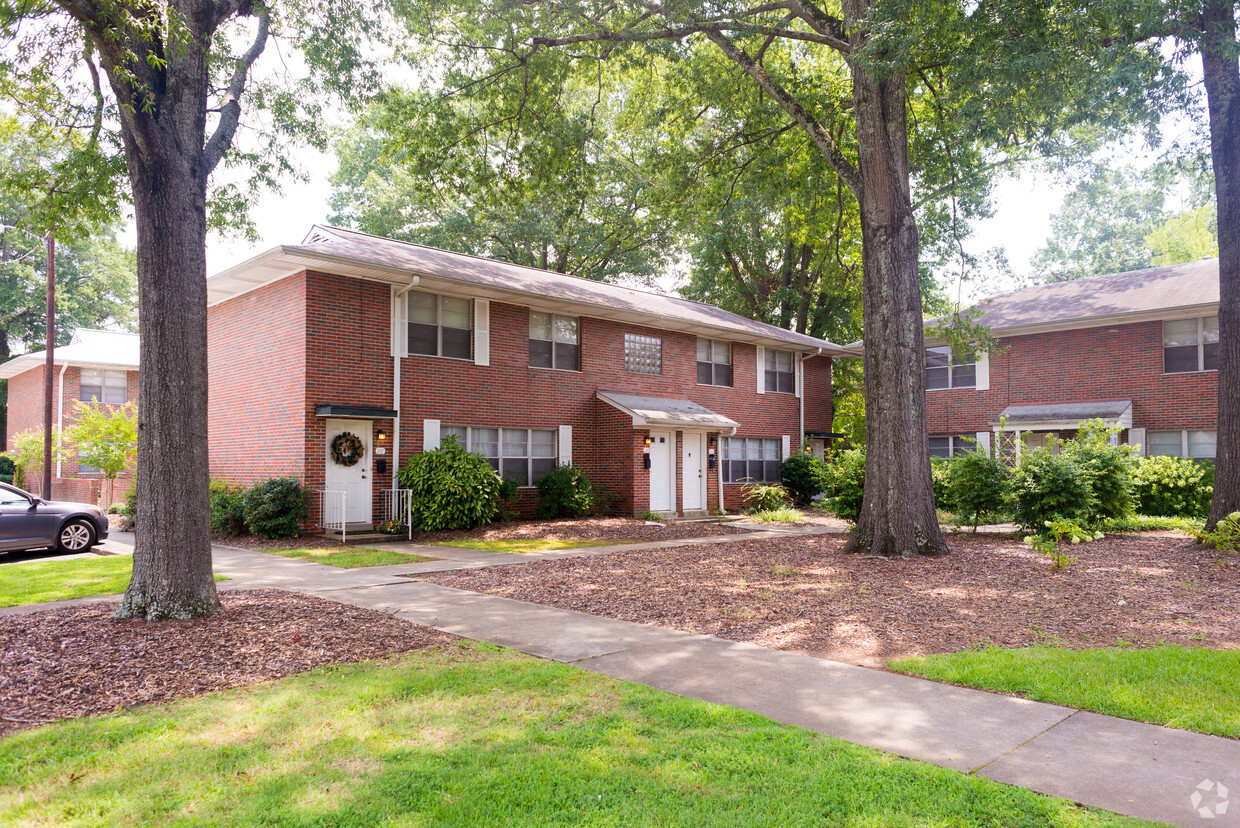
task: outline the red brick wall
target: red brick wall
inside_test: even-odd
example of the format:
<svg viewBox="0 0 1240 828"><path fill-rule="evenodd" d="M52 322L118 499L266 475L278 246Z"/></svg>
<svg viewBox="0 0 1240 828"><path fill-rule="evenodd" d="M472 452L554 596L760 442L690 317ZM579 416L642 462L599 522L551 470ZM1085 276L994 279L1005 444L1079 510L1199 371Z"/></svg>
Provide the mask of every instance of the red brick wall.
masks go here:
<svg viewBox="0 0 1240 828"><path fill-rule="evenodd" d="M210 395L208 421L211 477L244 483L286 474L301 475L306 464L304 453L306 365L306 279L299 274L211 307L208 316L208 358Z"/></svg>
<svg viewBox="0 0 1240 828"><path fill-rule="evenodd" d="M12 438L16 435L42 426L44 414L44 366L41 365L8 379L8 390L6 442L6 449L13 448Z"/></svg>
<svg viewBox="0 0 1240 828"><path fill-rule="evenodd" d="M803 390L805 401L805 430L810 431L820 431L829 432L833 430L832 369L832 361L830 357L818 356L805 360L803 370Z"/></svg>
<svg viewBox="0 0 1240 828"><path fill-rule="evenodd" d="M1007 338L999 342L1007 351L990 356L990 389L984 392L970 389L944 389L927 391L929 433L935 435L988 431L1008 405L1118 400L1133 400L1133 427L1157 429L1216 429L1217 420L1217 372L1163 374L1162 322L1150 322Z"/></svg>

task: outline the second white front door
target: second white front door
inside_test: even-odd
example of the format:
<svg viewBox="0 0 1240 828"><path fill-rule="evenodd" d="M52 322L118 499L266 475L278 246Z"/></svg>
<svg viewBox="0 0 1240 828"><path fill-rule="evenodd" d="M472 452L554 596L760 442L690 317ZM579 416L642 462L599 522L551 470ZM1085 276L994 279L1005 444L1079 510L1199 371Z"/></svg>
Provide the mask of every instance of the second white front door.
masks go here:
<svg viewBox="0 0 1240 828"><path fill-rule="evenodd" d="M651 465L649 474L650 502L650 511L665 513L674 511L674 466L673 433L653 431L650 434L650 457Z"/></svg>
<svg viewBox="0 0 1240 828"><path fill-rule="evenodd" d="M370 471L372 464L372 423L367 420L350 420L328 419L326 432L325 460L326 464L325 487L328 492L344 492L343 520L348 523L370 523L372 519L372 483ZM339 498L329 496L327 506L329 522L338 522L341 517L339 513L341 506ZM360 440L362 447L360 455L349 450L354 443L344 435L350 435ZM337 452L333 452L333 444L342 437Z"/></svg>
<svg viewBox="0 0 1240 828"><path fill-rule="evenodd" d="M705 471L706 437L705 433L684 432L682 446L682 507L685 512L704 511L706 507L706 475Z"/></svg>

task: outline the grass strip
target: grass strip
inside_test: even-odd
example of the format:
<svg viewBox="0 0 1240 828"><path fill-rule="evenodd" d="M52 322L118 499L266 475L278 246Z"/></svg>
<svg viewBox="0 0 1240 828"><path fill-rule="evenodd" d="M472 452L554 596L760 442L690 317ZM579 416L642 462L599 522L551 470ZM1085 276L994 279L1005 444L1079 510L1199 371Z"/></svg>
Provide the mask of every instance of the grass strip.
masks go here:
<svg viewBox="0 0 1240 828"><path fill-rule="evenodd" d="M117 555L75 559L39 561L8 564L0 568L0 608L123 593L128 586L132 569L132 555ZM227 580L224 576L215 575L217 581Z"/></svg>
<svg viewBox="0 0 1240 828"><path fill-rule="evenodd" d="M1129 719L1232 738L1240 738L1240 698L1234 689L1240 672L1240 652L1170 646L1071 650L1046 645L1017 649L990 647L982 650L911 658L889 663L890 668L934 680L999 692L1017 694L1036 700Z"/></svg>
<svg viewBox="0 0 1240 828"><path fill-rule="evenodd" d="M485 551L512 554L516 554L564 549L619 545L639 542L630 540L590 539L522 539L485 540L471 539L439 542L435 545L441 545Z"/></svg>
<svg viewBox="0 0 1240 828"><path fill-rule="evenodd" d="M15 733L0 742L0 824L69 826L170 824L318 826L640 825L817 826L1092 826L1137 824L1130 820L988 780L887 755L729 708L677 697L551 662L475 644L409 654L380 664L339 665L262 685Z"/></svg>
<svg viewBox="0 0 1240 828"><path fill-rule="evenodd" d="M303 559L339 568L354 568L413 563L437 560L436 558L389 549L361 546L343 546L339 547L281 548L277 547L263 548L260 551L290 558Z"/></svg>

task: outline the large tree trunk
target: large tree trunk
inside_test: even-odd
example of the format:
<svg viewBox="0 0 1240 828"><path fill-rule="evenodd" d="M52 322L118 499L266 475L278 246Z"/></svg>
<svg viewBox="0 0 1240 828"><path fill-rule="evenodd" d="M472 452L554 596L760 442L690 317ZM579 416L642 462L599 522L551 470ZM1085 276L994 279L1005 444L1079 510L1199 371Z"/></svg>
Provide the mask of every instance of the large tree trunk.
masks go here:
<svg viewBox="0 0 1240 828"><path fill-rule="evenodd" d="M207 93L205 57L209 35L179 44L167 60L181 64L168 72L168 87L149 111L124 112L122 129L133 194L137 232L137 271L139 291L140 374L135 554L131 581L115 616L119 618L184 619L207 615L219 607L212 571L208 503L205 243L207 169L203 150Z"/></svg>
<svg viewBox="0 0 1240 828"><path fill-rule="evenodd" d="M924 340L918 262L918 234L910 198L905 75L894 70L879 79L868 64L855 58L850 61L859 148L858 163L862 184L859 196L863 246L863 307L866 422L866 468L863 503L845 551L888 557L949 554L938 523L933 497L925 404ZM863 0L845 3L853 22L864 17ZM862 35L853 33L854 51L860 51Z"/></svg>
<svg viewBox="0 0 1240 828"><path fill-rule="evenodd" d="M1214 492L1206 528L1213 529L1222 518L1240 509L1240 345L1240 68L1235 51L1236 29L1234 5L1231 1L1212 0L1206 6L1203 16L1204 32L1200 48L1203 60L1204 82L1207 94L1218 221L1220 306L1219 313L1218 427Z"/></svg>

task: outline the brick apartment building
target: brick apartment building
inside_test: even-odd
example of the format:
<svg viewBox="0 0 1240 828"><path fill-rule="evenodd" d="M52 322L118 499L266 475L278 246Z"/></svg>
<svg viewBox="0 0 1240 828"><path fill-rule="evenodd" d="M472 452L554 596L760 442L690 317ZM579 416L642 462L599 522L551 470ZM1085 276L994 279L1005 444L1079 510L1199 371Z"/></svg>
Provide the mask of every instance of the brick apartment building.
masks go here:
<svg viewBox="0 0 1240 828"><path fill-rule="evenodd" d="M98 401L107 404L121 404L138 400L139 337L131 333L80 329L75 330L68 345L56 348L54 353L53 394L53 430L61 435L75 424L73 400ZM8 381L6 448L12 448L14 435L42 427L44 418L45 351L37 351L15 357L0 365L0 377ZM56 499L90 503L99 503L103 479L101 472L78 463L75 457L69 454L54 462L53 494ZM40 470L27 470L27 487L36 492L41 491ZM118 496L126 491L127 484L118 482L114 492Z"/></svg>
<svg viewBox="0 0 1240 828"><path fill-rule="evenodd" d="M1082 420L1099 418L1122 428L1121 441L1142 445L1142 454L1214 458L1217 423L1218 261L1202 261L1038 286L993 297L982 303L980 320L999 340L1000 352L975 359L952 357L943 343L927 341L927 406L931 453L940 457L972 449L974 439L988 450L1000 444L1005 452L1044 445L1049 435L1072 436ZM1023 432L1019 446L1012 435L1015 431Z"/></svg>
<svg viewBox="0 0 1240 828"><path fill-rule="evenodd" d="M342 492L346 522L369 523L379 512L381 490L392 487L393 471L414 452L437 448L448 434L521 482L524 508L533 504L532 482L558 464L573 464L615 496L617 513L687 515L740 506L742 480L777 481L779 461L800 449L805 435L820 441L831 428L831 361L839 346L679 298L458 254L330 227L315 226L301 245L278 247L208 279L211 476L244 483L279 474L297 474L313 489Z"/></svg>

